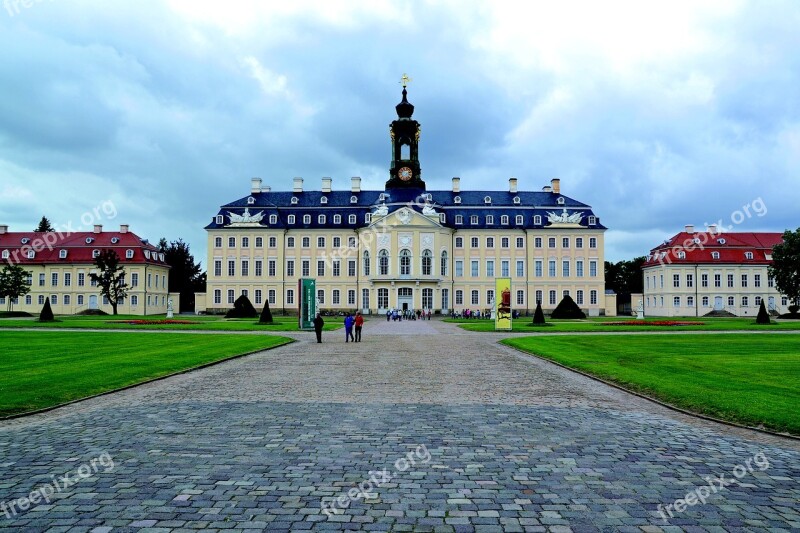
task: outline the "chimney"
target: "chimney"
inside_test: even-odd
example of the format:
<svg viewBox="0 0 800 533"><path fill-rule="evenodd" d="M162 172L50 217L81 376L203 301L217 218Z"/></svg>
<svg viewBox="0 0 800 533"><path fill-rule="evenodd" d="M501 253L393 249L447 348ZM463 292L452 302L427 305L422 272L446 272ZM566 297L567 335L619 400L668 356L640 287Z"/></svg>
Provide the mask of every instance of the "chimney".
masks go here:
<svg viewBox="0 0 800 533"><path fill-rule="evenodd" d="M361 178L359 177L351 177L351 192L353 193L357 193L361 192Z"/></svg>
<svg viewBox="0 0 800 533"><path fill-rule="evenodd" d="M120 232L121 234L125 234L129 232L129 225L125 224L124 225L120 225Z"/></svg>
<svg viewBox="0 0 800 533"><path fill-rule="evenodd" d="M560 179L555 178L557 179L551 179L551 183L552 191L556 194L560 194Z"/></svg>
<svg viewBox="0 0 800 533"><path fill-rule="evenodd" d="M262 180L256 177L251 179L251 193L253 194L261 192L261 188Z"/></svg>
<svg viewBox="0 0 800 533"><path fill-rule="evenodd" d="M693 234L694 232L694 225L685 225L685 232L689 234Z"/></svg>
<svg viewBox="0 0 800 533"><path fill-rule="evenodd" d="M332 182L332 178L328 177L323 177L322 180L322 192L325 193L329 193L331 192Z"/></svg>
<svg viewBox="0 0 800 533"><path fill-rule="evenodd" d="M101 225L96 225L98 224L94 225L93 231L95 234L99 234L103 232L102 231L103 226Z"/></svg>
<svg viewBox="0 0 800 533"><path fill-rule="evenodd" d="M510 178L509 179L509 192L512 193L517 193L517 182L518 182L517 178L513 177L512 177Z"/></svg>
<svg viewBox="0 0 800 533"><path fill-rule="evenodd" d="M710 232L713 236L713 234L717 234L717 226L716 224L712 224L708 226L708 232Z"/></svg>
<svg viewBox="0 0 800 533"><path fill-rule="evenodd" d="M264 186L262 187L261 188L261 192L271 192L271 186Z"/></svg>
<svg viewBox="0 0 800 533"><path fill-rule="evenodd" d="M6 225L0 225L0 235L5 234L8 232L8 226Z"/></svg>
<svg viewBox="0 0 800 533"><path fill-rule="evenodd" d="M293 181L293 192L298 193L303 192L303 178L301 177L295 177Z"/></svg>
<svg viewBox="0 0 800 533"><path fill-rule="evenodd" d="M544 192L552 192L552 187L550 186L544 186L542 190Z"/></svg>
<svg viewBox="0 0 800 533"><path fill-rule="evenodd" d="M453 177L452 180L452 192L457 193L461 192L460 191L460 177Z"/></svg>

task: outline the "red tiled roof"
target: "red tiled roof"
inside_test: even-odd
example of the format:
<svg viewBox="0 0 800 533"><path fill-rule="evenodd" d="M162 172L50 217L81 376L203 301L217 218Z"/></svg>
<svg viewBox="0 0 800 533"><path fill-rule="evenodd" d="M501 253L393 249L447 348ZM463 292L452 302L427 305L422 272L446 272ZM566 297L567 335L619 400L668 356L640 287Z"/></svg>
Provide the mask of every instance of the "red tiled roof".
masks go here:
<svg viewBox="0 0 800 533"><path fill-rule="evenodd" d="M680 232L660 245L652 249L645 262L643 268L663 263L678 264L771 264L771 251L774 246L782 242L782 233L757 232L741 233ZM748 252L752 254L752 259L747 258ZM715 259L714 253L719 254Z"/></svg>
<svg viewBox="0 0 800 533"><path fill-rule="evenodd" d="M115 249L122 263L157 264L168 266L160 258L158 248L150 243L146 243L134 233L127 233L105 231L100 233L89 232L63 233L12 232L0 234L0 254L5 255L4 251L8 251L9 259L2 259L2 263L9 261L15 264L26 265L26 264L83 263L90 264L94 262L93 250ZM126 258L126 250L133 250L133 259ZM32 248L36 254L31 260L27 255ZM60 258L61 250L66 250L66 258ZM145 255L145 250L150 254L149 259Z"/></svg>

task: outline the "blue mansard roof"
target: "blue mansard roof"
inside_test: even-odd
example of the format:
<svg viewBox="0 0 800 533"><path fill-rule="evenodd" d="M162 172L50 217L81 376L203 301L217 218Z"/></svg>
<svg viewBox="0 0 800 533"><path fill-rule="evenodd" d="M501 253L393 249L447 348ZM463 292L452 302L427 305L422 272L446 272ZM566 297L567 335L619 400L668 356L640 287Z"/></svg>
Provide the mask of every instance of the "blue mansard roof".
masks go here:
<svg viewBox="0 0 800 533"><path fill-rule="evenodd" d="M468 191L454 192L450 190L428 191L420 189L389 189L384 191L378 190L363 190L359 192L341 191L305 191L301 192L283 191L254 193L224 205L205 230L224 229L230 221L230 213L242 215L247 208L250 215L264 214L260 223L263 228L297 229L355 229L368 226L365 215L372 212L384 202L390 213L405 206L420 212L427 201L437 212L446 214L443 226L455 229L541 229L549 226L548 213L583 214L580 225L589 229L606 229L593 212L590 206L558 193L544 191L540 192L522 191L515 193L507 191ZM311 223L303 224L303 215L311 215ZM494 215L493 224L486 224L486 215ZM502 215L509 215L509 224L501 224ZM477 214L479 223L471 224L469 218ZM295 215L295 224L288 224L288 215ZM277 223L269 223L270 215L277 215ZM326 214L325 223L319 223L319 214ZM523 215L523 224L517 224L516 215ZM456 224L457 215L463 216L463 224ZM341 223L334 223L334 217L341 214ZM356 214L355 224L349 221L351 214ZM540 216L541 223L536 225L534 216ZM218 216L222 216L223 224L217 224ZM589 217L594 217L595 224L589 224Z"/></svg>

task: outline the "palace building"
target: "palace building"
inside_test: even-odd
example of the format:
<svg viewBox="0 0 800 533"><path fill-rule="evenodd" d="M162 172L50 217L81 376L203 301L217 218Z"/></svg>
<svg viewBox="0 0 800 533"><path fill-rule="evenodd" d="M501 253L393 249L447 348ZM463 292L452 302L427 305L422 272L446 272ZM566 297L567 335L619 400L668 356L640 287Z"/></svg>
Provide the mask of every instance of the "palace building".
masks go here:
<svg viewBox="0 0 800 533"><path fill-rule="evenodd" d="M683 230L651 250L642 266L644 279L644 311L646 316L702 316L712 312L725 312L738 316L756 316L763 298L768 311L778 314L788 313L788 297L780 294L767 270L772 261L772 247L782 242L782 233L717 232L716 226L709 227L709 231L695 231L694 226L688 225Z"/></svg>
<svg viewBox="0 0 800 533"><path fill-rule="evenodd" d="M119 231L104 231L102 225L94 225L93 231L69 233L49 232L9 232L7 225L0 225L0 256L3 264L19 265L27 271L30 292L14 302L14 311L38 313L48 298L54 314L68 315L96 309L111 313L111 305L100 293L100 289L90 278L89 274L98 271L93 261L102 250L110 249L116 252L125 271L125 280L128 285L128 297L118 305L118 313L123 314L146 315L165 314L167 309L169 266L159 249L130 231L128 225L121 225ZM5 298L0 298L0 306L6 306Z"/></svg>
<svg viewBox="0 0 800 533"><path fill-rule="evenodd" d="M408 100L404 83L401 102L396 106L397 118L390 124L391 164L384 190L362 190L360 177L351 178L348 190L334 190L331 178L321 178L321 189L306 190L303 178L294 178L292 190L274 192L258 178L252 178L250 194L221 207L208 226L208 280L205 300L198 294L198 309L217 314L229 309L240 294L246 294L257 307L268 301L273 309L297 312L299 278L315 278L319 307L324 310L383 313L388 309L430 309L435 313L488 309L494 299L495 277L512 278L512 307L524 314L533 310L538 299L545 310L552 310L567 293L590 315L616 312L615 300L607 305L604 287L604 227L590 206L562 194L560 180L554 179L539 191L520 191L517 178L510 178L504 190L462 190L460 178L453 178L450 190L427 190L420 162L420 123L413 119L414 106Z"/></svg>

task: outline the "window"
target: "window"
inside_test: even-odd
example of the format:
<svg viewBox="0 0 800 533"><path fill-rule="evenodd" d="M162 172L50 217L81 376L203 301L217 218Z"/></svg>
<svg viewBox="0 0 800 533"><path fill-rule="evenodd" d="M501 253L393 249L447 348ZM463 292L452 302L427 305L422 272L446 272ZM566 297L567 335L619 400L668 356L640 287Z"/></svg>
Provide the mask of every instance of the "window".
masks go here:
<svg viewBox="0 0 800 533"><path fill-rule="evenodd" d="M294 277L295 275L295 263L294 259L288 259L286 265L286 273L287 277Z"/></svg>
<svg viewBox="0 0 800 533"><path fill-rule="evenodd" d="M449 309L449 289L445 288L441 290L442 308L443 309Z"/></svg>
<svg viewBox="0 0 800 533"><path fill-rule="evenodd" d="M679 288L680 286L680 275L678 274L673 274L673 287L675 288Z"/></svg>
<svg viewBox="0 0 800 533"><path fill-rule="evenodd" d="M714 286L718 288L721 287L721 275L719 274L715 274L714 277Z"/></svg>
<svg viewBox="0 0 800 533"><path fill-rule="evenodd" d="M379 261L379 275L385 276L389 274L389 258L388 251L384 249L384 250L379 251L378 257Z"/></svg>
<svg viewBox="0 0 800 533"><path fill-rule="evenodd" d="M735 306L735 297L731 296L729 296L727 300L729 308ZM758 298L759 297L755 298L758 299Z"/></svg>
<svg viewBox="0 0 800 533"><path fill-rule="evenodd" d="M749 300L748 296L743 296L741 299L741 303L742 307L747 307L749 304Z"/></svg>
<svg viewBox="0 0 800 533"><path fill-rule="evenodd" d="M347 305L352 307L356 305L356 291L351 289L349 289L347 295Z"/></svg>
<svg viewBox="0 0 800 533"><path fill-rule="evenodd" d="M348 276L350 277L354 277L357 275L356 260L349 260L348 263Z"/></svg>
<svg viewBox="0 0 800 533"><path fill-rule="evenodd" d="M322 214L318 215L318 222L321 226L322 225L326 224L326 215Z"/></svg>
<svg viewBox="0 0 800 533"><path fill-rule="evenodd" d="M340 290L338 289L333 289L332 294L332 305L336 305L336 306L340 305Z"/></svg>
<svg viewBox="0 0 800 533"><path fill-rule="evenodd" d="M377 294L378 308L383 309L387 309L389 306L388 288L379 288Z"/></svg>
<svg viewBox="0 0 800 533"><path fill-rule="evenodd" d="M310 237L306 236L305 235L302 239L301 244L302 242L302 248L310 248Z"/></svg>
<svg viewBox="0 0 800 533"><path fill-rule="evenodd" d="M509 277L510 275L510 262L507 260L502 260L501 263L501 276L504 277Z"/></svg>
<svg viewBox="0 0 800 533"><path fill-rule="evenodd" d="M289 248L294 248L295 246L295 238L293 237L287 237L286 242L286 247Z"/></svg>
<svg viewBox="0 0 800 533"><path fill-rule="evenodd" d="M471 263L471 277L479 277L479 261L477 260L472 260Z"/></svg>
<svg viewBox="0 0 800 533"><path fill-rule="evenodd" d="M555 277L556 275L556 260L549 260L548 265L548 273L549 277Z"/></svg>
<svg viewBox="0 0 800 533"><path fill-rule="evenodd" d="M455 240L455 248L463 248L463 238L461 237L456 237Z"/></svg>
<svg viewBox="0 0 800 533"><path fill-rule="evenodd" d="M566 278L570 276L570 261L567 259L563 260L562 261L562 276Z"/></svg>
<svg viewBox="0 0 800 533"><path fill-rule="evenodd" d="M463 291L461 290L456 290L455 293L455 305L463 305Z"/></svg>
<svg viewBox="0 0 800 533"><path fill-rule="evenodd" d="M476 215L472 215L470 218L470 224L475 225L477 225L479 222L479 217Z"/></svg>
<svg viewBox="0 0 800 533"><path fill-rule="evenodd" d="M579 305L583 305L584 303L584 291L582 290L577 290L576 295L576 304Z"/></svg>
<svg viewBox="0 0 800 533"><path fill-rule="evenodd" d="M369 309L370 305L370 293L369 289L365 288L363 289L362 290L362 304L361 304L363 309Z"/></svg>
<svg viewBox="0 0 800 533"><path fill-rule="evenodd" d="M543 261L541 260L535 260L534 265L535 263L535 277L542 277L543 275Z"/></svg>
<svg viewBox="0 0 800 533"><path fill-rule="evenodd" d="M433 289L429 288L424 288L422 291L422 309L433 309Z"/></svg>
<svg viewBox="0 0 800 533"><path fill-rule="evenodd" d="M324 289L318 289L317 292L317 298L320 305L324 304L325 302L325 293Z"/></svg>
<svg viewBox="0 0 800 533"><path fill-rule="evenodd" d="M557 200L557 204L560 205L564 205L565 203L565 199L563 197L559 197Z"/></svg>
<svg viewBox="0 0 800 533"><path fill-rule="evenodd" d="M51 295L50 299L51 301L51 305L57 305L58 303L58 295ZM106 304L108 303L104 296L104 304Z"/></svg>
<svg viewBox="0 0 800 533"><path fill-rule="evenodd" d="M350 214L348 217L348 223L352 225L357 223L357 218L355 214ZM365 223L370 223L371 218L371 214L366 212L365 217Z"/></svg>
<svg viewBox="0 0 800 533"><path fill-rule="evenodd" d="M318 237L317 240L317 247L320 248L324 248L326 244L326 242L325 237Z"/></svg>
<svg viewBox="0 0 800 533"><path fill-rule="evenodd" d="M556 248L556 238L554 237L550 237L548 240L548 248Z"/></svg>
<svg viewBox="0 0 800 533"><path fill-rule="evenodd" d="M788 297L784 296L781 299L781 305L784 306L788 306Z"/></svg>
<svg viewBox="0 0 800 533"><path fill-rule="evenodd" d="M58 285L58 277L59 277L57 272L53 272L52 274L51 272L51 286L55 287L56 286Z"/></svg>
<svg viewBox="0 0 800 533"><path fill-rule="evenodd" d="M332 263L333 276L338 278L341 274L341 261L339 260L334 260Z"/></svg>
<svg viewBox="0 0 800 533"><path fill-rule="evenodd" d="M492 249L494 248L494 237L487 237L486 240L486 247Z"/></svg>
<svg viewBox="0 0 800 533"><path fill-rule="evenodd" d="M524 306L525 303L524 292L523 290L517 290L516 293L516 305L519 306Z"/></svg>
<svg viewBox="0 0 800 533"><path fill-rule="evenodd" d="M745 258L749 260L752 260L753 258L753 252L745 252Z"/></svg>
<svg viewBox="0 0 800 533"><path fill-rule="evenodd" d="M768 287L773 288L775 283L773 278L772 277L768 275Z"/></svg>
<svg viewBox="0 0 800 533"><path fill-rule="evenodd" d="M493 278L495 276L494 269L494 264L495 266L494 260L487 260L486 263L486 273L487 277Z"/></svg>
<svg viewBox="0 0 800 533"><path fill-rule="evenodd" d="M317 277L321 277L325 276L325 261L323 260L317 260Z"/></svg>
<svg viewBox="0 0 800 533"><path fill-rule="evenodd" d="M732 288L734 287L734 275L732 274L728 274L727 277L727 287Z"/></svg>
<svg viewBox="0 0 800 533"><path fill-rule="evenodd" d="M236 241L235 237L229 237L228 240L228 247L231 248L235 247L236 245Z"/></svg>
<svg viewBox="0 0 800 533"><path fill-rule="evenodd" d="M93 258L97 258L100 254L100 251L95 249L96 250L93 250L92 256Z"/></svg>
<svg viewBox="0 0 800 533"><path fill-rule="evenodd" d="M486 218L486 225L490 225L494 224L494 219L493 215L487 215Z"/></svg>
<svg viewBox="0 0 800 533"><path fill-rule="evenodd" d="M262 290L260 289L256 289L254 298L255 300L255 304L261 304L262 302Z"/></svg>
<svg viewBox="0 0 800 533"><path fill-rule="evenodd" d="M461 198L460 196L456 196L455 198L454 196L454 203L456 204L460 204L461 202Z"/></svg>
<svg viewBox="0 0 800 533"><path fill-rule="evenodd" d="M243 259L241 263L241 268L242 276L248 276L249 274L249 260L245 259Z"/></svg>
<svg viewBox="0 0 800 533"><path fill-rule="evenodd" d="M357 240L355 236L352 236L348 237L348 247L351 248L356 248L357 246Z"/></svg>
<svg viewBox="0 0 800 533"><path fill-rule="evenodd" d="M555 290L550 290L549 293L549 304L552 305L556 305L557 301L557 295Z"/></svg>
<svg viewBox="0 0 800 533"><path fill-rule="evenodd" d="M691 288L695 285L694 284L693 274L687 274L686 277L686 286L689 288Z"/></svg>
<svg viewBox="0 0 800 533"><path fill-rule="evenodd" d="M333 237L333 239L332 244L334 248L340 248L341 246L341 237L335 236L337 237Z"/></svg>
<svg viewBox="0 0 800 533"><path fill-rule="evenodd" d="M242 237L242 247L244 248L248 248L249 246L249 237Z"/></svg>
<svg viewBox="0 0 800 533"><path fill-rule="evenodd" d="M409 250L405 249L400 252L400 276L407 276L411 274L411 254Z"/></svg>
<svg viewBox="0 0 800 533"><path fill-rule="evenodd" d="M456 215L455 218L455 224L459 225L463 224L463 216L461 215Z"/></svg>
<svg viewBox="0 0 800 533"><path fill-rule="evenodd" d="M708 274L701 274L701 286L706 288L710 285L709 284Z"/></svg>
<svg viewBox="0 0 800 533"><path fill-rule="evenodd" d="M293 225L296 223L296 219L295 215L291 214L287 216L287 224L292 225Z"/></svg>
<svg viewBox="0 0 800 533"><path fill-rule="evenodd" d="M594 261L590 261L590 277L597 277L597 261L592 260Z"/></svg>
<svg viewBox="0 0 800 533"><path fill-rule="evenodd" d="M277 239L275 236L271 236L270 238L269 236L268 244L269 248L276 248L277 246ZM257 241L257 246L261 247L260 246Z"/></svg>
<svg viewBox="0 0 800 533"><path fill-rule="evenodd" d="M541 225L542 223L542 219L541 215L534 215L533 220L534 225Z"/></svg>
<svg viewBox="0 0 800 533"><path fill-rule="evenodd" d="M471 293L471 304L474 305L479 305L479 291L477 290L472 290Z"/></svg>
<svg viewBox="0 0 800 533"><path fill-rule="evenodd" d="M131 286L136 288L139 284L139 274L137 273L132 273L131 276ZM82 285L82 279L83 274L79 272L78 277L78 281L79 285ZM221 276L221 263L222 262L218 261L216 262L219 263L220 274L216 274Z"/></svg>
<svg viewBox="0 0 800 533"><path fill-rule="evenodd" d="M273 225L277 224L278 219L277 215L273 214L269 216L269 224Z"/></svg>
<svg viewBox="0 0 800 533"><path fill-rule="evenodd" d="M525 275L524 260L517 260L516 263L516 276L519 277L524 277Z"/></svg>
<svg viewBox="0 0 800 533"><path fill-rule="evenodd" d="M336 224L341 224L341 215L337 214L333 216L333 223Z"/></svg>
<svg viewBox="0 0 800 533"><path fill-rule="evenodd" d="M570 239L567 237L563 237L562 240L562 248L566 248L565 249L570 247Z"/></svg>
<svg viewBox="0 0 800 533"><path fill-rule="evenodd" d="M309 214L307 214L303 216L303 223L306 224L306 225L311 223L311 215Z"/></svg>
<svg viewBox="0 0 800 533"><path fill-rule="evenodd" d="M540 237L536 237L534 240L534 244L535 248L542 248L543 246L543 239Z"/></svg>
<svg viewBox="0 0 800 533"><path fill-rule="evenodd" d="M510 224L509 223L509 216L507 215L502 215L501 218L501 224L506 225Z"/></svg>
<svg viewBox="0 0 800 533"><path fill-rule="evenodd" d="M588 219L588 224L591 225L596 225L597 221L596 216L589 216Z"/></svg>
<svg viewBox="0 0 800 533"><path fill-rule="evenodd" d="M487 196L484 199L484 203L487 204L491 204L492 200L491 201L491 197Z"/></svg>
<svg viewBox="0 0 800 533"><path fill-rule="evenodd" d="M719 252L715 251L711 253L712 259L719 259L720 257L720 256Z"/></svg>
<svg viewBox="0 0 800 533"><path fill-rule="evenodd" d="M688 296L687 299L687 306L690 307L694 307L694 296Z"/></svg>
<svg viewBox="0 0 800 533"><path fill-rule="evenodd" d="M582 259L578 259L577 261L576 259L576 276L579 277L583 277L584 275L584 262Z"/></svg>
<svg viewBox="0 0 800 533"><path fill-rule="evenodd" d="M286 304L289 305L293 305L294 303L294 290L292 289L287 289L286 294Z"/></svg>
<svg viewBox="0 0 800 533"><path fill-rule="evenodd" d="M302 277L309 277L310 275L310 260L302 260L301 265L301 273Z"/></svg>
<svg viewBox="0 0 800 533"><path fill-rule="evenodd" d="M273 277L277 276L276 275L276 260L272 259L271 259L269 260L268 261L268 276Z"/></svg>
<svg viewBox="0 0 800 533"><path fill-rule="evenodd" d="M744 289L745 288L748 286L748 275L746 274L742 274L741 277L741 285Z"/></svg>
<svg viewBox="0 0 800 533"><path fill-rule="evenodd" d="M673 306L676 307L680 307L681 303L681 299L680 296L677 296L673 297Z"/></svg>
<svg viewBox="0 0 800 533"><path fill-rule="evenodd" d="M703 296L702 299L702 306L704 307L708 307L709 305L709 297L707 296Z"/></svg>
<svg viewBox="0 0 800 533"><path fill-rule="evenodd" d="M439 222L442 224L446 223L446 213L440 213L439 216Z"/></svg>
<svg viewBox="0 0 800 533"><path fill-rule="evenodd" d="M370 276L370 255L368 251L365 251L363 255L363 266L364 276Z"/></svg>
<svg viewBox="0 0 800 533"><path fill-rule="evenodd" d="M229 304L234 304L235 302L235 294L233 289L229 289L227 292L227 300Z"/></svg>
<svg viewBox="0 0 800 533"><path fill-rule="evenodd" d="M590 305L597 305L598 301L598 291L596 290L591 290L590 293Z"/></svg>
<svg viewBox="0 0 800 533"><path fill-rule="evenodd" d="M471 237L471 248L478 248L479 246L479 238L477 237Z"/></svg>
<svg viewBox="0 0 800 533"><path fill-rule="evenodd" d="M575 240L575 248L583 248L583 238L581 237L577 237Z"/></svg>
<svg viewBox="0 0 800 533"><path fill-rule="evenodd" d="M463 277L463 261L461 260L456 260L455 263L455 276L458 277Z"/></svg>
<svg viewBox="0 0 800 533"><path fill-rule="evenodd" d="M327 204L328 202L328 198L326 197L321 197L320 200L320 204Z"/></svg>
<svg viewBox="0 0 800 533"><path fill-rule="evenodd" d="M596 249L597 247L597 238L593 237L589 238L589 248L592 249Z"/></svg>
<svg viewBox="0 0 800 533"><path fill-rule="evenodd" d="M274 305L276 302L276 290L272 289L268 289L268 301L270 305Z"/></svg>
<svg viewBox="0 0 800 533"><path fill-rule="evenodd" d="M761 287L761 275L759 274L754 274L754 287L759 288Z"/></svg>
<svg viewBox="0 0 800 533"><path fill-rule="evenodd" d="M516 215L515 218L515 224L519 226L522 226L524 223L524 219L523 215Z"/></svg>
<svg viewBox="0 0 800 533"><path fill-rule="evenodd" d="M517 237L516 240L516 248L520 249L524 248L524 238L522 237Z"/></svg>
<svg viewBox="0 0 800 533"><path fill-rule="evenodd" d="M432 273L432 252L429 250L424 250L422 256L422 276L430 276Z"/></svg>

